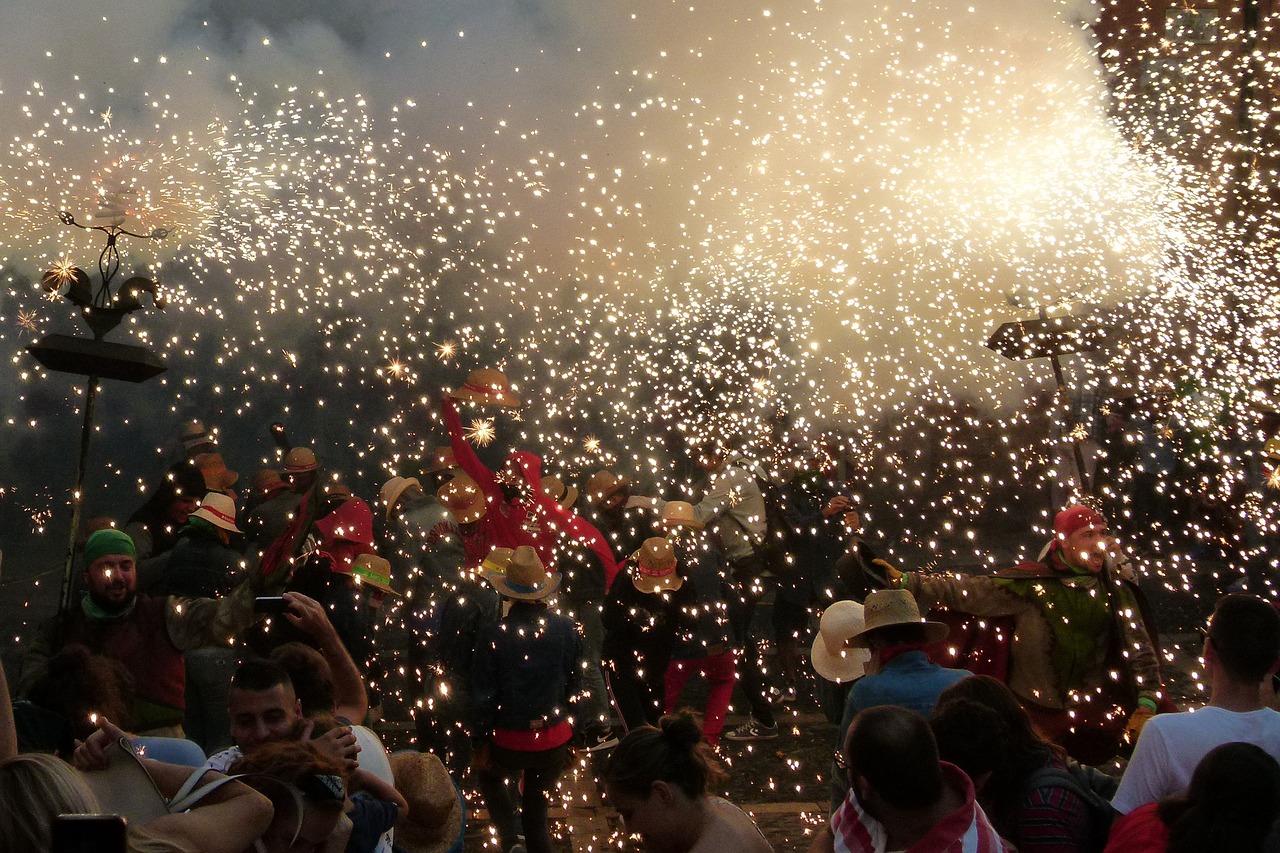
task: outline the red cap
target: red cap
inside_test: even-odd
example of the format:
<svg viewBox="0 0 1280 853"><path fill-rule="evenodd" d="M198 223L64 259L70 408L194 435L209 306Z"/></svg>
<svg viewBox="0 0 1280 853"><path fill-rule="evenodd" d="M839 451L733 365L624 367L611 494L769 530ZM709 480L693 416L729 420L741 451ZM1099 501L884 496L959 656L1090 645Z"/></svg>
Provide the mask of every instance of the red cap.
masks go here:
<svg viewBox="0 0 1280 853"><path fill-rule="evenodd" d="M1076 505L1059 512L1056 516L1054 522L1054 531L1060 538L1065 538L1082 529L1093 526L1105 527L1108 523L1098 512L1088 506Z"/></svg>

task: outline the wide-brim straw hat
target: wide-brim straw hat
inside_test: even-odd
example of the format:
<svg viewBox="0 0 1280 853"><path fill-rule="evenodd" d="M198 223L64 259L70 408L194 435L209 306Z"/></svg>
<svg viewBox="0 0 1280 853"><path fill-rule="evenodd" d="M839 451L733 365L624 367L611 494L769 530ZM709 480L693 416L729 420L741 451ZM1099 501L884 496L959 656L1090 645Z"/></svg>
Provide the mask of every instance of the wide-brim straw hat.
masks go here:
<svg viewBox="0 0 1280 853"><path fill-rule="evenodd" d="M554 593L559 587L562 577L560 573L549 573L533 548L527 545L516 548L507 565L505 573L489 572L484 576L502 596L510 599L531 601L544 599Z"/></svg>
<svg viewBox="0 0 1280 853"><path fill-rule="evenodd" d="M482 560L480 569L483 576L488 580L491 574L497 576L505 575L514 553L514 549L508 547L494 546L486 557Z"/></svg>
<svg viewBox="0 0 1280 853"><path fill-rule="evenodd" d="M586 494L593 503L599 504L606 501L628 485L628 480L607 470L600 470L591 476L585 485Z"/></svg>
<svg viewBox="0 0 1280 853"><path fill-rule="evenodd" d="M870 652L865 648L848 647L847 642L864 628L864 606L858 602L845 600L835 602L828 607L821 616L818 635L814 639L811 652L811 659L814 670L824 679L838 683L851 681L863 675L866 663L870 660Z"/></svg>
<svg viewBox="0 0 1280 853"><path fill-rule="evenodd" d="M865 648L869 634L877 630L894 626L918 626L923 634L923 641L927 643L937 642L946 638L949 632L947 624L922 619L914 596L906 589L880 589L868 594L864 602L864 628L848 640L848 644L854 648Z"/></svg>
<svg viewBox="0 0 1280 853"><path fill-rule="evenodd" d="M704 530L704 523L698 516L696 509L691 503L684 501L669 501L664 507L658 522L659 526L667 530L678 527L683 527L696 530Z"/></svg>
<svg viewBox="0 0 1280 853"><path fill-rule="evenodd" d="M443 764L435 754L410 751L394 753L389 759L396 789L404 796L409 808L407 813L402 812L395 826L395 846L409 853L444 853L460 843L465 827L464 805L461 797Z"/></svg>
<svg viewBox="0 0 1280 853"><path fill-rule="evenodd" d="M253 484L254 490L266 495L270 495L283 489L287 489L288 485L283 479L280 471L273 469L259 469L253 477Z"/></svg>
<svg viewBox="0 0 1280 853"><path fill-rule="evenodd" d="M239 474L228 469L224 459L220 453L212 452L199 454L193 457L193 462L200 471L205 480L206 488L212 491L223 491L229 488L239 480Z"/></svg>
<svg viewBox="0 0 1280 853"><path fill-rule="evenodd" d="M212 444L211 438L202 422L197 419L184 424L181 437L181 442L188 451L207 444Z"/></svg>
<svg viewBox="0 0 1280 853"><path fill-rule="evenodd" d="M198 508L190 514L190 517L200 518L217 527L232 533L243 533L236 525L236 509L233 499L229 496L217 491L211 491L203 497Z"/></svg>
<svg viewBox="0 0 1280 853"><path fill-rule="evenodd" d="M437 489L437 497L442 505L449 510L458 524L466 524L478 521L487 514L487 505L485 495L478 485L471 478L464 475L459 475Z"/></svg>
<svg viewBox="0 0 1280 853"><path fill-rule="evenodd" d="M283 460L283 469L285 473L303 473L316 470L318 466L318 460L315 453L310 448L301 447L290 449Z"/></svg>
<svg viewBox="0 0 1280 853"><path fill-rule="evenodd" d="M558 477L551 474L542 478L541 483L541 488L543 492L563 508L568 509L574 505L579 497L579 493L576 487L567 485Z"/></svg>
<svg viewBox="0 0 1280 853"><path fill-rule="evenodd" d="M375 554L361 554L356 559L351 567L351 574L361 586L368 586L396 596L401 596L391 585L391 565L387 560Z"/></svg>
<svg viewBox="0 0 1280 853"><path fill-rule="evenodd" d="M450 391L450 395L456 399L481 404L518 408L522 402L511 393L509 380L502 372L487 368L481 368L470 372L464 384Z"/></svg>
<svg viewBox="0 0 1280 853"><path fill-rule="evenodd" d="M415 478L408 478L396 476L391 478L381 487L379 497L385 507L386 517L390 519L397 503L404 492L409 488L415 486L421 488L420 482Z"/></svg>
<svg viewBox="0 0 1280 853"><path fill-rule="evenodd" d="M430 464L423 470L423 474L434 474L454 469L458 467L455 454L452 447L447 445L434 448L430 460Z"/></svg>
<svg viewBox="0 0 1280 853"><path fill-rule="evenodd" d="M662 537L651 537L644 542L639 550L632 555L636 570L633 576L633 585L641 592L651 594L679 590L683 584L683 579L676 571L677 560L672 542Z"/></svg>

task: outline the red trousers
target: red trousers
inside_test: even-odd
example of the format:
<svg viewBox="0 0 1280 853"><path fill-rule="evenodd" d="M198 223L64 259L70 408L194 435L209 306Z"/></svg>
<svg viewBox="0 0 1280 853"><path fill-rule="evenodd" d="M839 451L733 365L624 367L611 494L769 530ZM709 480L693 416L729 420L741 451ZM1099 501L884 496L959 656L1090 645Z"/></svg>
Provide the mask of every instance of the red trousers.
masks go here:
<svg viewBox="0 0 1280 853"><path fill-rule="evenodd" d="M698 672L706 678L709 684L709 691L703 725L704 738L713 746L718 745L735 684L735 657L732 649L705 657L675 660L669 664L665 674L665 712L669 714L674 712L680 695L691 672Z"/></svg>

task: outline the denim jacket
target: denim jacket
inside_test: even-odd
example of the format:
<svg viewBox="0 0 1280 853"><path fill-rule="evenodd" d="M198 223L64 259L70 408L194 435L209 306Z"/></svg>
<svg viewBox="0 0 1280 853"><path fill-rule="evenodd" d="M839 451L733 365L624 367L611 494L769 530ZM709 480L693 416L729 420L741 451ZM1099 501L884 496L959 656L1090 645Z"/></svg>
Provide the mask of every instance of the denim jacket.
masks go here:
<svg viewBox="0 0 1280 853"><path fill-rule="evenodd" d="M515 601L506 617L484 629L476 646L473 661L473 731L476 737L490 737L494 729L531 730L551 727L570 717L572 704L577 695L581 653L580 632L576 623L538 604Z"/></svg>

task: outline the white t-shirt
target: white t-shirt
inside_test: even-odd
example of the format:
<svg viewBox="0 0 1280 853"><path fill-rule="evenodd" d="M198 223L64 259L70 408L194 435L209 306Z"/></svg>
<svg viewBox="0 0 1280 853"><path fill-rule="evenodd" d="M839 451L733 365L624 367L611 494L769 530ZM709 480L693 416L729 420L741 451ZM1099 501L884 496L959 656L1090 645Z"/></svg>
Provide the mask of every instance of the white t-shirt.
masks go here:
<svg viewBox="0 0 1280 853"><path fill-rule="evenodd" d="M1111 805L1122 815L1160 799L1185 793L1195 769L1205 755L1219 745L1235 742L1255 744L1280 761L1280 713L1268 708L1242 713L1210 706L1191 712L1156 715L1146 723Z"/></svg>

